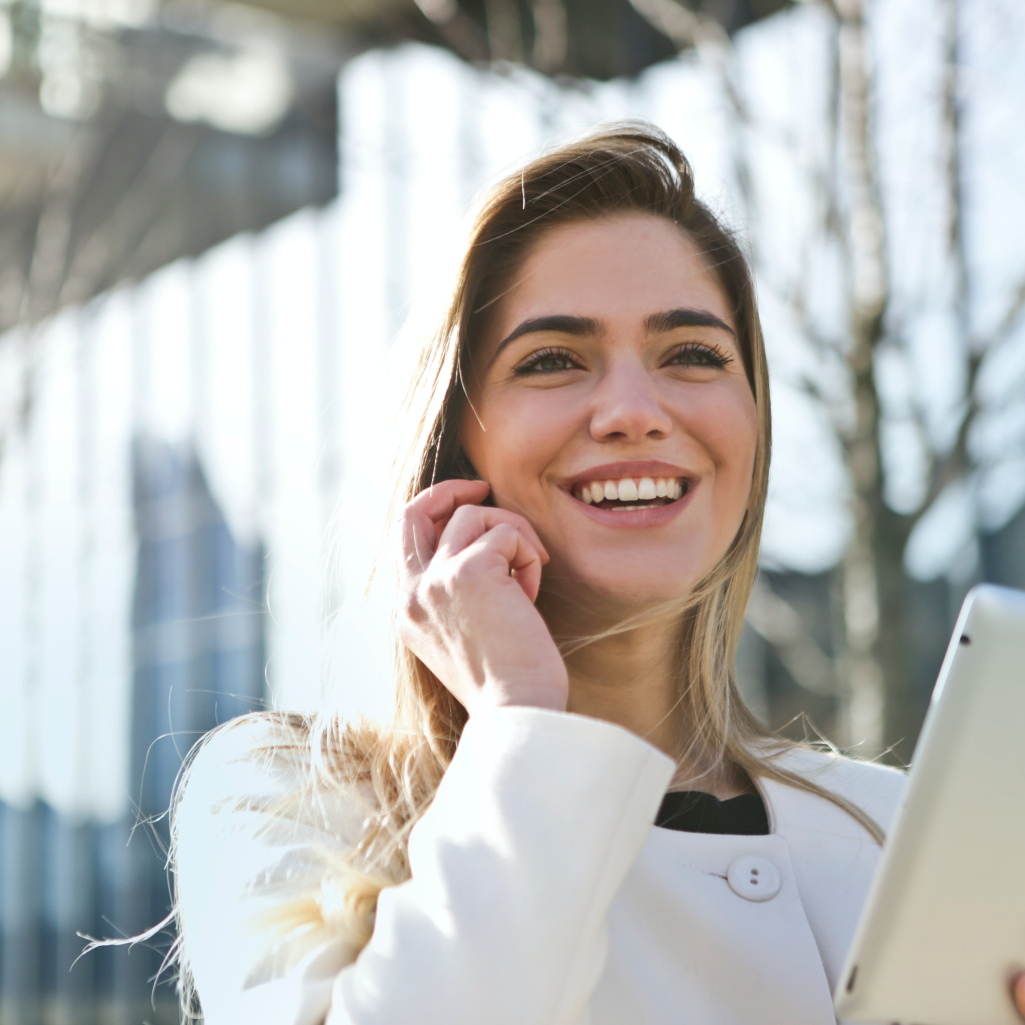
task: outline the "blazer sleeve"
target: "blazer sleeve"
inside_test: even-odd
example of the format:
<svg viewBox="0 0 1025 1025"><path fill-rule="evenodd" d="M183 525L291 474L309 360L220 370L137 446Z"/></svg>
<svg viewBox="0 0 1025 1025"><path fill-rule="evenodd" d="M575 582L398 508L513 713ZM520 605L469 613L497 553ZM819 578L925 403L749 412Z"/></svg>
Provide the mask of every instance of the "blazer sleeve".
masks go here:
<svg viewBox="0 0 1025 1025"><path fill-rule="evenodd" d="M306 822L301 835L265 830L254 845L251 830L207 826L204 845L202 809L179 837L179 870L186 943L207 1025L242 1021L262 1025L404 1025L408 1023L578 1025L586 1020L587 1002L604 966L609 906L647 837L674 768L672 760L623 728L585 717L530 708L501 708L478 713L470 721L430 808L409 835L410 880L380 893L373 936L363 949L345 936L302 934L272 946L252 927L254 907L265 915L315 880L325 850L343 851L355 827L353 809L337 808L327 829Z"/></svg>

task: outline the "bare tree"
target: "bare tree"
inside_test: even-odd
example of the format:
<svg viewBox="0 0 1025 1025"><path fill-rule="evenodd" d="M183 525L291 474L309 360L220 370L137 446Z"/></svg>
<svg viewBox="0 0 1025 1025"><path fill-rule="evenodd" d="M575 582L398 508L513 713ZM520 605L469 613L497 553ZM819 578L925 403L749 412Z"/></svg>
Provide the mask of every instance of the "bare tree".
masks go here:
<svg viewBox="0 0 1025 1025"><path fill-rule="evenodd" d="M907 349L894 308L893 274L889 264L887 207L882 200L875 117L879 85L871 51L867 0L818 0L817 6L829 16L831 36L830 124L827 162L812 175L820 238L841 256L846 329L841 338L831 338L815 324L805 278L775 285L821 365L839 363L845 383L843 401L825 391L814 375L807 375L800 384L826 410L842 451L849 484L850 536L838 570L835 686L842 705L841 743L859 743L865 751L891 750L897 759L908 759L924 713L924 702L914 687L915 671L911 621L912 583L905 569L905 554L913 529L951 483L973 481L981 468L969 440L982 407L977 384L985 356L1009 336L1025 310L1025 277L995 330L984 337L973 332L971 277L966 245L963 157L962 19L960 0L938 0L943 28L942 128L950 301L964 363L964 391L954 444L944 448L929 440L922 403L912 409L926 468L926 485L914 509L895 510L887 499L888 476L884 436L889 413L879 392L880 367L886 351ZM695 47L719 81L734 123L742 130L757 129L736 79L737 58L730 40L717 25L674 0L631 0L635 8L680 47ZM760 593L752 605L751 624L773 643L799 682L821 693L824 666L793 616ZM749 204L752 172L742 140L735 148L737 184ZM762 279L773 279L756 246L753 259Z"/></svg>

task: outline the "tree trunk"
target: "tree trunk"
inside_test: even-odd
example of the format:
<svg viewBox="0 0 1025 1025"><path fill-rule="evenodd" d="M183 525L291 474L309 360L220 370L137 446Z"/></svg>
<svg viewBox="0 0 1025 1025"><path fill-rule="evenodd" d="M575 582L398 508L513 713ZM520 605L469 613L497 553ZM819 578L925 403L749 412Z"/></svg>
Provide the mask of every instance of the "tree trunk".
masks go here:
<svg viewBox="0 0 1025 1025"><path fill-rule="evenodd" d="M838 17L840 128L844 154L850 287L850 347L847 355L853 390L853 422L842 436L851 485L852 536L842 563L843 633L841 649L846 686L843 742L869 757L900 740L913 673L913 661L907 645L909 587L903 568L903 552L908 533L904 518L886 508L880 443L881 413L875 379L875 353L884 336L889 287L884 218L880 196L872 128L872 70L863 0L837 0L834 8ZM906 752L899 746L898 758Z"/></svg>

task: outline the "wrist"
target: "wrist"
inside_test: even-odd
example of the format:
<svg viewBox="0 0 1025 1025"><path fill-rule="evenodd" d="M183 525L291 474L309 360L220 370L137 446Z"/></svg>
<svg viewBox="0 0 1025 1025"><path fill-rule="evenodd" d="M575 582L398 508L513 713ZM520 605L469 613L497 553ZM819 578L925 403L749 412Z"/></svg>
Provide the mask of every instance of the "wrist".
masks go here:
<svg viewBox="0 0 1025 1025"><path fill-rule="evenodd" d="M520 707L532 707L565 712L568 704L568 680L538 681L514 681L502 680L488 682L479 692L472 708L468 709L471 716L475 708Z"/></svg>

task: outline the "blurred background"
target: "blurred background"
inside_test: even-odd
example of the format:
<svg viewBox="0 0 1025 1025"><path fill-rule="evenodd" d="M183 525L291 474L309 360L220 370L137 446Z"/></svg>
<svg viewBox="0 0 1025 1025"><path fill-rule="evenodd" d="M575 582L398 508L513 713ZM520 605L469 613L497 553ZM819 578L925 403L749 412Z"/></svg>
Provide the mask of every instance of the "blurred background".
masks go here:
<svg viewBox="0 0 1025 1025"><path fill-rule="evenodd" d="M354 711L387 709L386 599L361 600L388 500L394 396L475 192L546 144L607 119L644 116L668 131L691 157L701 196L744 236L756 272L773 378L775 453L761 574L748 614L738 670L742 690L764 723L798 737L818 731L857 754L908 762L960 601L977 580L1025 587L1025 38L1025 8L1016 0L268 0L245 5L205 0L0 0L0 1022L4 1024L177 1022L173 985L157 975L172 935L74 960L88 936L131 936L161 921L170 906L163 850L170 789L184 754L208 728L253 708L312 709L330 688Z"/></svg>

